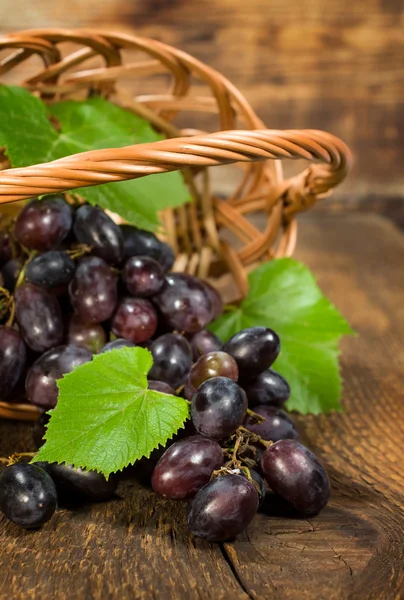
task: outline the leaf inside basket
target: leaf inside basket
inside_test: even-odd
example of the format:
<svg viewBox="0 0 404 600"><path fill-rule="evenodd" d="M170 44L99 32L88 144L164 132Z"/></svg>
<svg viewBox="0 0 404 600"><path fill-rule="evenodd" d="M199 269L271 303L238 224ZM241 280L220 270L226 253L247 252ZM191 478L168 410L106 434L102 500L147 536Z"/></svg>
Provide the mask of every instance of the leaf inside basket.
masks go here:
<svg viewBox="0 0 404 600"><path fill-rule="evenodd" d="M22 88L14 86L0 86L0 147L5 147L7 155L13 167L22 167L50 161L76 153L90 150L122 147L134 144L151 142L163 139L145 120L101 98L91 98L85 101L63 101L47 106L40 100ZM179 206L190 200L190 195L179 171L150 176L130 181L106 184L89 188L83 188L77 191L86 201L117 213L124 219L146 229L155 230L159 227L158 211ZM50 115L58 122L58 130L53 126L49 117Z"/></svg>

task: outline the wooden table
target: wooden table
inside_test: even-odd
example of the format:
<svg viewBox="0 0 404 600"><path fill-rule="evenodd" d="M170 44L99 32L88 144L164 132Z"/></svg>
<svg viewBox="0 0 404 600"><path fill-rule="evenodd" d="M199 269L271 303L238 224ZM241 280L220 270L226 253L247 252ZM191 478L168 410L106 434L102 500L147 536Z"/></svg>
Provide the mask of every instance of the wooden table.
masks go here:
<svg viewBox="0 0 404 600"><path fill-rule="evenodd" d="M11 599L178 599L328 599L398 599L404 596L404 235L388 221L376 215L351 213L339 215L315 214L302 219L297 257L308 263L317 275L321 286L349 320L360 336L343 342L342 368L345 384L343 414L299 419L308 443L323 459L331 476L333 489L330 504L318 517L305 520L286 520L273 514L275 509L269 505L255 518L248 530L233 543L212 545L191 539L186 528L186 505L162 500L140 484L127 480L120 485L118 499L109 503L84 507L74 512L61 511L39 532L26 532L0 519L0 598ZM0 422L0 455L32 449L29 424Z"/></svg>

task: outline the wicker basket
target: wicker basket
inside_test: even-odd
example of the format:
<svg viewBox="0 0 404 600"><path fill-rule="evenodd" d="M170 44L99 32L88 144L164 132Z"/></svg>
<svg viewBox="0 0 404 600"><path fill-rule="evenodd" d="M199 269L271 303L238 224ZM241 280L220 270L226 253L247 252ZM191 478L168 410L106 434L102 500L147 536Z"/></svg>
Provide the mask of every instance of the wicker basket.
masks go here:
<svg viewBox="0 0 404 600"><path fill-rule="evenodd" d="M296 224L294 216L328 194L346 175L351 162L350 152L346 145L333 135L315 130L267 130L240 92L222 75L184 52L154 40L102 31L50 29L19 32L0 38L0 76L17 68L23 71L24 86L49 102L98 94L145 118L168 139L154 143L86 152L45 164L19 169L10 169L4 156L0 156L0 203L9 203L46 193L62 191L109 182L125 180L168 171L182 169L194 202L176 209L164 211L162 218L165 236L176 252L175 269L213 280L216 284L231 277L239 297L247 293L247 271L261 260L292 254L296 240ZM239 182L226 200L214 196L211 191L207 166L236 163L242 170ZM217 134L175 126L182 117L181 113L192 111L218 115ZM20 419L35 419L38 413L32 405L0 402L0 417ZM283 180L280 159L303 159L315 163L289 180ZM144 91L149 83L154 93L138 95L129 92L121 83L141 78ZM166 93L154 92L156 74L169 84ZM257 213L265 213L265 219L256 219ZM33 54L41 59L34 66Z"/></svg>

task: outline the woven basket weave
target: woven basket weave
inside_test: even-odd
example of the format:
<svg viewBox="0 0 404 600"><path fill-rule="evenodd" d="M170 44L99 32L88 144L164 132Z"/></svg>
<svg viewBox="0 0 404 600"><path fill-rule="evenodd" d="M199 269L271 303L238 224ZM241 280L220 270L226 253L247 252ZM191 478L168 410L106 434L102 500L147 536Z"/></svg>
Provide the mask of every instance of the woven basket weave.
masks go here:
<svg viewBox="0 0 404 600"><path fill-rule="evenodd" d="M331 190L345 178L351 162L351 155L346 145L333 135L317 130L267 130L240 92L221 74L184 52L157 41L141 37L90 30L45 29L19 32L0 38L0 77L9 82L9 70L23 71L23 86L48 102L98 94L146 119L168 139L159 142L82 153L45 164L11 170L5 157L0 154L0 203L8 203L47 193L130 179L163 172L182 169L194 202L176 209L164 211L161 216L165 236L176 252L175 270L184 271L216 282L231 277L240 298L248 292L247 271L263 259L291 255L296 241L295 215L329 194ZM235 163L243 170L236 187L225 201L211 193L208 166ZM188 112L212 113L217 116L217 133L211 133L177 126ZM0 416L8 418L33 419L37 414L35 408L27 404L0 403ZM303 171L289 180L283 180L280 159L303 159L312 163ZM142 92L153 91L137 95L128 91L134 79L142 82ZM156 76L169 86L156 93ZM265 219L256 219L257 213L265 213Z"/></svg>

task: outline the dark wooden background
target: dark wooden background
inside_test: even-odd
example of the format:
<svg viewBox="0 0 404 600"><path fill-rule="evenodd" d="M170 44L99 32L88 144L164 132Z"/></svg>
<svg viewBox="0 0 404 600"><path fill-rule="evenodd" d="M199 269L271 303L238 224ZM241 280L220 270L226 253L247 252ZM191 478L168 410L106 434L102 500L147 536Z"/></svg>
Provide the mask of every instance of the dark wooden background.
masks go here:
<svg viewBox="0 0 404 600"><path fill-rule="evenodd" d="M0 34L23 28L51 26L78 27L97 27L136 32L178 46L202 59L228 76L244 93L270 128L322 128L341 136L354 150L356 161L354 172L338 193L339 198L372 201L378 200L383 194L384 203L404 197L404 66L404 4L402 0L302 0L102 0L0 0Z"/></svg>

